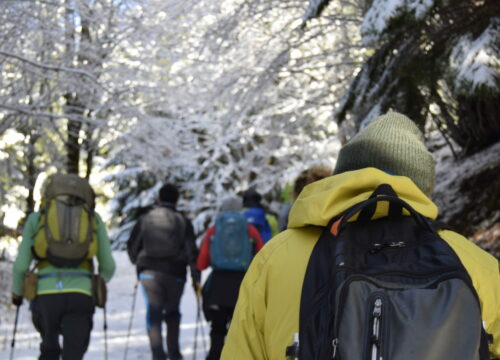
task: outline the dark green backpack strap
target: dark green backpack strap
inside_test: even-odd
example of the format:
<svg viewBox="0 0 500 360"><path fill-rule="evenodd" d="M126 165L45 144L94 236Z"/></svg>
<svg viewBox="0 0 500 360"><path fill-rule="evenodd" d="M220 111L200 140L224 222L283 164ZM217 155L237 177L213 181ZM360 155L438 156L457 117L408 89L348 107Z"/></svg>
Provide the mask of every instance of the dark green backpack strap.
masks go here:
<svg viewBox="0 0 500 360"><path fill-rule="evenodd" d="M434 220L431 220L429 221L433 229L437 232L441 230L448 230L456 232L453 228L443 221L438 219Z"/></svg>

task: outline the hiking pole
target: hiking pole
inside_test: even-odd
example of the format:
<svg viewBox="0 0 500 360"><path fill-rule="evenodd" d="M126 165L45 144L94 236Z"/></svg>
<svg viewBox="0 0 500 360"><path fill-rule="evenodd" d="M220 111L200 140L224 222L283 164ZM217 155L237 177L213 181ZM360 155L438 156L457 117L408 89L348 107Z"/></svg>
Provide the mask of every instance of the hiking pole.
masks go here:
<svg viewBox="0 0 500 360"><path fill-rule="evenodd" d="M201 301L200 303L201 295L201 287L198 286L195 292L197 304L197 314L196 319L195 336L194 343L193 360L196 360L197 343L198 331L199 327L200 329L201 334L202 338L202 343L205 354L205 356L207 355L206 351L206 346L205 337L201 316Z"/></svg>
<svg viewBox="0 0 500 360"><path fill-rule="evenodd" d="M203 348L206 357L207 353L207 349L205 335L203 323L203 321L201 309L201 303L198 297L197 311L197 315L198 321L200 324L201 335Z"/></svg>
<svg viewBox="0 0 500 360"><path fill-rule="evenodd" d="M199 286L198 287L197 285L195 290L194 288L197 305L197 312L195 329L194 342L193 348L194 346L193 355L193 360L196 360L197 344L198 333L198 329L200 325L200 311L199 313L200 308L199 304L201 295L201 290Z"/></svg>
<svg viewBox="0 0 500 360"><path fill-rule="evenodd" d="M124 360L128 359L127 358L128 351L128 347L131 330L133 319L134 314L135 310L135 306L139 281L140 280L137 280L134 287L133 297L132 302L132 306L131 313L129 321L127 334L125 347Z"/></svg>
<svg viewBox="0 0 500 360"><path fill-rule="evenodd" d="M197 345L198 329L199 324L198 320L198 316L196 320L195 330L193 350L193 360L196 360Z"/></svg>
<svg viewBox="0 0 500 360"><path fill-rule="evenodd" d="M103 326L104 334L105 355L105 360L108 360L108 353L107 334L107 320L106 311L106 307L104 304L103 309L103 318L104 322Z"/></svg>
<svg viewBox="0 0 500 360"><path fill-rule="evenodd" d="M196 314L196 324L194 330L194 335L193 354L193 360L196 360L196 350L198 346L198 331L199 321L198 312L198 308L196 308L197 313ZM196 303L198 303L198 292L196 289L194 293L196 297Z"/></svg>
<svg viewBox="0 0 500 360"><path fill-rule="evenodd" d="M17 305L16 308L16 312L14 324L13 334L11 344L10 356L10 360L12 360L14 355L15 339L16 334L17 330L18 321L20 308L20 305Z"/></svg>

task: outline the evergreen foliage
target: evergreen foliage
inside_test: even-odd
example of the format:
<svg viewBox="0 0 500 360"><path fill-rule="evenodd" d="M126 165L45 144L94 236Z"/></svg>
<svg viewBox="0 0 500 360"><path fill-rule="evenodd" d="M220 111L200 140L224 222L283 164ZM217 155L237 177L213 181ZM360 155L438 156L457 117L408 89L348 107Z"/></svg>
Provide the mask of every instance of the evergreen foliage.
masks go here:
<svg viewBox="0 0 500 360"><path fill-rule="evenodd" d="M338 109L336 118L340 125L352 117L357 129L377 115L391 109L407 114L423 128L427 120L431 119L445 136L459 145L464 156L484 149L500 139L500 70L499 49L500 37L500 2L491 0L482 1L468 0L446 1L365 1L366 9L362 26L363 42L373 53L364 64L352 82L342 104ZM320 4L324 6L330 1L325 1Z"/></svg>

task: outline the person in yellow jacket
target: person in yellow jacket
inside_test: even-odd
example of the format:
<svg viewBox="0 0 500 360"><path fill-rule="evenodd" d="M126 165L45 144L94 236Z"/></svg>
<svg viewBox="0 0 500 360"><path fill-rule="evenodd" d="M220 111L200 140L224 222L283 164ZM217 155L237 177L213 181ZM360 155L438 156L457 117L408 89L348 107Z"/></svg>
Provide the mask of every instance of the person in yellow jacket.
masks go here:
<svg viewBox="0 0 500 360"><path fill-rule="evenodd" d="M302 287L307 265L313 249L325 227L331 219L355 204L367 199L380 184L390 184L399 197L428 219L437 219L438 208L429 198L433 191L435 179L435 164L431 154L425 148L421 132L411 120L400 114L391 112L376 119L354 137L341 149L333 175L305 187L294 204L290 213L288 229L274 237L255 257L242 283L237 304L223 351L221 360L272 360L285 359L286 348L294 342L294 334L299 333L299 318ZM500 284L499 265L497 260L461 235L449 230L440 230L439 234L450 246L458 256L468 273L479 298L484 329L493 337L489 348L491 358L500 357ZM383 216L378 208L374 218Z"/></svg>

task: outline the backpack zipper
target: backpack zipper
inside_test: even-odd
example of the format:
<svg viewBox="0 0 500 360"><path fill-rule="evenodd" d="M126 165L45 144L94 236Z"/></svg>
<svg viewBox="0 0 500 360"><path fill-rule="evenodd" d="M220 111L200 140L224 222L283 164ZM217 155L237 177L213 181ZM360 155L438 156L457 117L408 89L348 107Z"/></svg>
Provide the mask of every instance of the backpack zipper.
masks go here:
<svg viewBox="0 0 500 360"><path fill-rule="evenodd" d="M371 360L383 360L381 348L382 342L381 332L382 326L382 314L383 306L382 297L378 295L375 299L372 306L371 318L372 330L370 335L371 351ZM336 358L338 346L339 341L337 337L332 340L332 349L333 347L332 359Z"/></svg>
<svg viewBox="0 0 500 360"><path fill-rule="evenodd" d="M66 244L71 244L75 241L72 238L73 233L72 235L73 226L72 222L73 206L68 204L65 204L66 209L64 222L65 220L66 232L65 236L66 238Z"/></svg>
<svg viewBox="0 0 500 360"><path fill-rule="evenodd" d="M382 307L382 297L376 297L372 307L372 331L370 340L371 344L371 360L382 360L381 347L381 329Z"/></svg>

